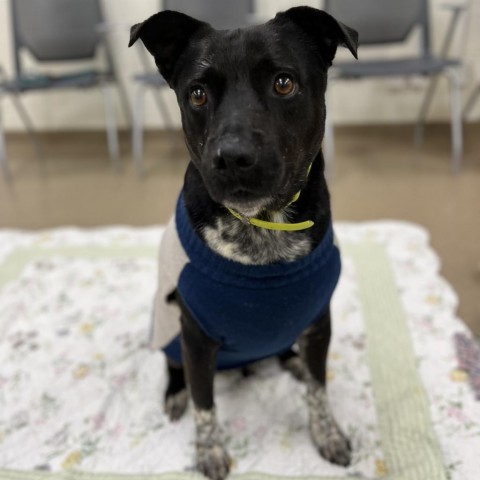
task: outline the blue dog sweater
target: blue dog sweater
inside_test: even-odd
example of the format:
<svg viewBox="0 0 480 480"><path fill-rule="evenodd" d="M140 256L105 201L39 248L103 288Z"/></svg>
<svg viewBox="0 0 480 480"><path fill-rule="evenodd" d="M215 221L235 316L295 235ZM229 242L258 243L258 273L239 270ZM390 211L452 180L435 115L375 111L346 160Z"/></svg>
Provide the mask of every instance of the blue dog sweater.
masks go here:
<svg viewBox="0 0 480 480"><path fill-rule="evenodd" d="M268 265L246 265L224 258L213 251L197 234L192 227L185 208L182 195L180 195L174 217L167 227L161 242L159 261L159 283L156 298L152 336L152 348L162 348L168 357L178 363L182 363L180 340L180 312L177 304L167 303L166 297L176 288L198 324L207 336L221 345L217 355L216 364L218 369L235 368L285 351L292 346L303 331L320 317L327 309L339 277L341 267L339 251L335 243L331 224L321 243L305 257L292 262L280 262Z"/></svg>

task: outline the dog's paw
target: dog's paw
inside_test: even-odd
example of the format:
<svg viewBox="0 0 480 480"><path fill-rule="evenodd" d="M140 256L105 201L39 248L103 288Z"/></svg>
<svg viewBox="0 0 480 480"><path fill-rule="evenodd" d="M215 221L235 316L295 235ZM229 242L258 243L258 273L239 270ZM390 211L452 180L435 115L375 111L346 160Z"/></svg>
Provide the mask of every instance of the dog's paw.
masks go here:
<svg viewBox="0 0 480 480"><path fill-rule="evenodd" d="M231 459L224 447L219 444L214 444L207 447L208 446L197 445L197 470L211 480L224 480L229 473L231 465Z"/></svg>
<svg viewBox="0 0 480 480"><path fill-rule="evenodd" d="M289 372L293 377L300 381L306 381L307 376L307 372L304 363L299 356L295 356L281 362L281 367L285 370Z"/></svg>
<svg viewBox="0 0 480 480"><path fill-rule="evenodd" d="M309 407L310 431L313 442L322 457L331 462L343 466L347 466L350 464L352 455L350 442L341 430L336 421L331 411L328 400L325 388L309 378L307 393L307 402Z"/></svg>
<svg viewBox="0 0 480 480"><path fill-rule="evenodd" d="M313 442L322 457L332 463L342 466L348 466L351 462L352 453L350 443L348 439L343 433L333 419L331 423L321 425L310 423L310 430Z"/></svg>
<svg viewBox="0 0 480 480"><path fill-rule="evenodd" d="M187 408L189 396L187 391L188 390L184 389L174 394L167 395L165 399L164 410L170 421L176 421L180 419L184 414Z"/></svg>

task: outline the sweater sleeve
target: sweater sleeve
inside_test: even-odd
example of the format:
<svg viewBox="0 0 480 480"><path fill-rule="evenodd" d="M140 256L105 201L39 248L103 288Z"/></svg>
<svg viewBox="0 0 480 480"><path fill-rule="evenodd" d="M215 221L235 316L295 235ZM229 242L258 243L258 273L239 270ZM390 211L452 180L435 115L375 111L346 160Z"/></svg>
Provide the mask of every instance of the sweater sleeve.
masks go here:
<svg viewBox="0 0 480 480"><path fill-rule="evenodd" d="M175 302L167 302L167 297L176 289L179 277L184 267L188 262L188 258L182 246L178 236L175 224L175 218L172 218L166 228L160 244L158 270L158 286L155 299L155 303L152 322L151 348L156 350L164 347L174 338L180 333L180 310L178 306Z"/></svg>

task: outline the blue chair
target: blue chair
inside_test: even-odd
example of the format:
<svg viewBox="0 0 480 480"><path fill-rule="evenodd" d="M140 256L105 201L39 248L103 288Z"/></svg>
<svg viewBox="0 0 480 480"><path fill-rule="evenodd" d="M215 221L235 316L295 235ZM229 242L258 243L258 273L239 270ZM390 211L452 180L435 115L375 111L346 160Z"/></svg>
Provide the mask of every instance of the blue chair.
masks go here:
<svg viewBox="0 0 480 480"><path fill-rule="evenodd" d="M448 78L450 85L451 109L451 134L452 142L451 167L453 172L458 172L460 168L463 146L459 72L461 61L457 59L448 59L446 55L463 7L452 7L453 14L444 43L441 54L437 55L431 50L429 11L428 0L404 0L400 1L376 0L325 0L325 10L341 21L355 28L359 33L360 45L387 45L403 43L415 27L420 31L420 47L416 55L395 59L378 58L354 62L346 61L335 62L332 69L331 80L356 80L365 78L423 76L428 76L432 78L421 108L416 130L416 142L422 141L425 122L439 75L443 74ZM331 115L327 115L324 149L328 166L332 164L334 155L334 139Z"/></svg>
<svg viewBox="0 0 480 480"><path fill-rule="evenodd" d="M138 42L138 52L145 72L134 76L137 87L134 100L132 138L133 160L140 177L144 174L143 157L143 130L145 94L147 90L153 91L155 101L165 125L170 129L173 123L166 105L161 95L162 90L169 86L157 71L151 69L152 62L142 43ZM164 0L161 4L161 10L172 10L179 11L206 22L218 29L228 29L241 27L251 24L254 15L253 0Z"/></svg>
<svg viewBox="0 0 480 480"><path fill-rule="evenodd" d="M119 167L119 146L113 95L111 86L115 83L119 88L120 96L126 116L129 120L129 107L124 90L116 74L109 47L105 36L106 30L99 0L10 0L11 17L13 29L13 48L15 67L15 77L9 80L0 77L0 96L6 95L11 97L20 116L32 137L34 133L33 124L26 110L20 100L20 96L28 92L100 87L103 89L107 122L107 135L110 158L115 169ZM22 61L22 55L26 49L42 68L42 73L32 73L26 69ZM0 122L0 165L6 171L6 158L4 137ZM53 74L43 72L51 62L60 62L68 67L68 71L59 73L57 68ZM99 68L96 64L99 50L102 50L105 67ZM92 63L92 67L76 69L75 62Z"/></svg>

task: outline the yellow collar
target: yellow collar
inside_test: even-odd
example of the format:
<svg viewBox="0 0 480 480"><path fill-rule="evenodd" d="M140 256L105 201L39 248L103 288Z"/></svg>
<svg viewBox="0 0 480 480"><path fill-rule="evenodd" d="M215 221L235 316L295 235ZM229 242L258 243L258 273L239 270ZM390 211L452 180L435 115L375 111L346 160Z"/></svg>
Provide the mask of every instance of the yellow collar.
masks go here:
<svg viewBox="0 0 480 480"><path fill-rule="evenodd" d="M227 208L232 215L244 223L252 225L256 227L270 230L281 231L297 231L304 230L310 228L314 225L314 222L310 220L305 221L296 223L288 223L274 222L266 221L255 218L251 218L244 216L238 212L232 209L227 207ZM298 191L293 198L288 204L285 208L297 201L302 191ZM309 167L307 173L307 178L309 174L313 163Z"/></svg>

